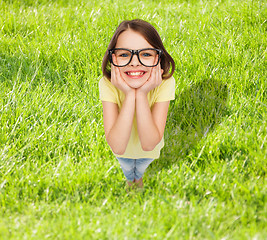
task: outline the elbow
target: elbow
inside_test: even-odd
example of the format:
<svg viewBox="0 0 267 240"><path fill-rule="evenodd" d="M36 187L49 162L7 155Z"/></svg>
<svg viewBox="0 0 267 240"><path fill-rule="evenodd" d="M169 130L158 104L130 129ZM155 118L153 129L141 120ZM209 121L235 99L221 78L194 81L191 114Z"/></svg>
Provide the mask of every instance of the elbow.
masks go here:
<svg viewBox="0 0 267 240"><path fill-rule="evenodd" d="M123 155L124 154L126 149L121 147L110 146L112 150L113 153L117 155Z"/></svg>
<svg viewBox="0 0 267 240"><path fill-rule="evenodd" d="M156 147L154 146L142 146L142 150L145 151L151 151Z"/></svg>
<svg viewBox="0 0 267 240"><path fill-rule="evenodd" d="M153 151L156 146L158 143L157 141L156 143L150 144L142 144L142 150L145 151Z"/></svg>
<svg viewBox="0 0 267 240"><path fill-rule="evenodd" d="M153 151L156 146L160 143L161 139L161 138L157 139L155 140L157 141L152 142L148 144L149 143L142 143L141 146L143 151Z"/></svg>
<svg viewBox="0 0 267 240"><path fill-rule="evenodd" d="M123 155L125 152L125 150L116 150L112 149L113 153L117 155Z"/></svg>
<svg viewBox="0 0 267 240"><path fill-rule="evenodd" d="M126 146L124 146L121 144L114 142L107 137L106 138L107 142L111 149L114 154L118 155L122 155L124 154L126 150Z"/></svg>

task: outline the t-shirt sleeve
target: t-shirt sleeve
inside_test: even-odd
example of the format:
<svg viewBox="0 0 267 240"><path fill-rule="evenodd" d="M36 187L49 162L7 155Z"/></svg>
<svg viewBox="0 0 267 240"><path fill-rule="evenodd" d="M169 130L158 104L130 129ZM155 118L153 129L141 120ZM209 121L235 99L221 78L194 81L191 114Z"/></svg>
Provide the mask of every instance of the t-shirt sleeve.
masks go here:
<svg viewBox="0 0 267 240"><path fill-rule="evenodd" d="M105 101L110 102L117 103L116 99L118 98L116 97L118 94L116 89L114 85L107 79L103 77L103 78L100 79L99 84L99 96L101 101Z"/></svg>
<svg viewBox="0 0 267 240"><path fill-rule="evenodd" d="M157 95L155 101L156 102L161 102L173 100L175 99L175 79L172 77L166 80L163 80L162 84L158 87Z"/></svg>

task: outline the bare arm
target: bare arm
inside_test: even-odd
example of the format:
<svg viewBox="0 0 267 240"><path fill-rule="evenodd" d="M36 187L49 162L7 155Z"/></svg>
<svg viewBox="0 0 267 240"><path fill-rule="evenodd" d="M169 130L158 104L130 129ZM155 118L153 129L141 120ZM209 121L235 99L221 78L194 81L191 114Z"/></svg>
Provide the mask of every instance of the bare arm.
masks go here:
<svg viewBox="0 0 267 240"><path fill-rule="evenodd" d="M103 111L104 127L106 139L112 150L116 154L122 155L125 151L128 144L131 133L134 115L135 109L135 90L129 87L124 81L121 77L119 70L112 65L111 68L111 83L118 88L124 92L125 98L120 111L117 104L110 102L102 101L103 107Z"/></svg>
<svg viewBox="0 0 267 240"><path fill-rule="evenodd" d="M121 110L119 113L118 105L114 103L108 102L102 102L103 106L103 111L104 127L106 139L111 148L114 153L121 155L125 152L130 136L133 122L135 106L135 96L128 95L125 99L122 106Z"/></svg>
<svg viewBox="0 0 267 240"><path fill-rule="evenodd" d="M156 145L160 142L163 136L167 117L168 109L170 101L162 102L155 103L151 110L150 108L147 97L148 92L158 86L162 83L162 71L159 65L155 67L152 71L151 75L147 82L139 89L137 90L136 95L136 110L137 126L139 137L143 151L150 151L154 149Z"/></svg>
<svg viewBox="0 0 267 240"><path fill-rule="evenodd" d="M139 137L143 151L152 151L155 147L161 140L163 136L166 123L167 116L169 104L169 101L157 103L150 109L146 95L139 96L136 100L136 108L137 126Z"/></svg>

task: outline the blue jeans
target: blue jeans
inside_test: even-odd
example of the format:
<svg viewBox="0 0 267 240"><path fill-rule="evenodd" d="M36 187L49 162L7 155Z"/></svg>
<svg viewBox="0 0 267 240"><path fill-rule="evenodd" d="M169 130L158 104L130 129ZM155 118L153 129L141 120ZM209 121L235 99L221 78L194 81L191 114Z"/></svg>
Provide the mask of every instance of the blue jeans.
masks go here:
<svg viewBox="0 0 267 240"><path fill-rule="evenodd" d="M121 158L117 157L118 160L120 164L124 174L128 181L134 181L134 179L139 180L143 175L146 169L149 165L154 159L148 158L133 159L129 158Z"/></svg>

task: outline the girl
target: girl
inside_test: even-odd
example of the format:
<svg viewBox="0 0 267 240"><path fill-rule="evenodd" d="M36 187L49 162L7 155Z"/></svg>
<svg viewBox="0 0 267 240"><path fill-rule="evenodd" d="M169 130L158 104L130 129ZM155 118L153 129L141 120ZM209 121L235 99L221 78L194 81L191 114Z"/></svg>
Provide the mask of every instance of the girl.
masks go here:
<svg viewBox="0 0 267 240"><path fill-rule="evenodd" d="M175 98L175 82L172 76L175 68L175 63L164 47L161 39L155 28L150 23L137 19L129 21L123 21L116 30L110 42L102 63L102 71L104 76L99 83L100 98L103 105L103 115L105 135L107 142L116 156L127 179L127 182L130 187L134 182L138 187L143 187L143 182L142 177L146 169L153 160L159 157L160 151L164 144L163 136L168 112L169 102Z"/></svg>

